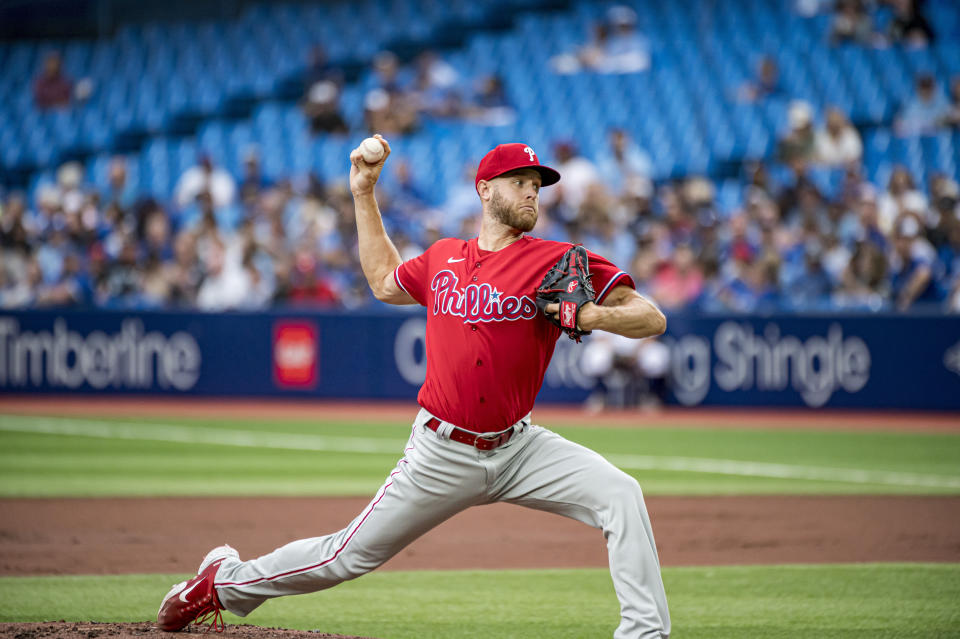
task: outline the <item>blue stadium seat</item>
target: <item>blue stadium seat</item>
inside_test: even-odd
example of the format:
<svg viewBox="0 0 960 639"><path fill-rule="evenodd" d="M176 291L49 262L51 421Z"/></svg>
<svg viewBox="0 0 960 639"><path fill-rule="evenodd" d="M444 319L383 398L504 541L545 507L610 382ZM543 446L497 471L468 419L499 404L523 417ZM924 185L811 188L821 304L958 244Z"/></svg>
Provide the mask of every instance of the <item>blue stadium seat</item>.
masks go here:
<svg viewBox="0 0 960 639"><path fill-rule="evenodd" d="M549 57L582 45L613 0L601 3L577 0L557 12L518 12L510 30L471 31L449 58L474 75L502 69L509 94L519 112L515 128L423 127L410 151L425 162L432 147L468 153L502 135L522 135L545 146L560 137L572 137L591 155L601 152L609 126L625 123L654 157L657 176L664 178L685 170L711 172L744 158L770 158L785 124L788 99L808 98L820 116L831 103L845 109L857 125L887 128L900 104L912 96L915 73L933 70L944 85L949 74L960 73L959 8L949 0L930 0L925 7L941 36L931 49L824 46L830 15L796 18L787 4L752 0L717 0L714 4L630 0L653 47L654 65L648 74L609 76L585 73L562 77L548 72ZM353 3L263 3L249 5L234 19L121 26L112 37L94 42L0 44L0 141L4 166L57 159L70 148L106 149L119 136L142 130L160 136L186 115L195 119L180 132L222 152L234 168L246 144L258 142L272 171L302 171L313 164L342 176L344 141L330 137L308 138L306 122L294 103L270 103L280 84L302 70L311 46L322 41L332 59L368 59L392 40L425 41L441 24L478 24L496 4L495 0L359 0ZM75 77L91 77L95 88L90 100L65 118L40 119L36 114L28 89L46 51L56 46L63 51L66 68ZM959 152L956 135L944 135L918 142L895 142L867 133L863 162L873 174L900 160L921 176L938 169L957 174ZM756 106L734 103L736 89L753 76L760 55L773 54L780 66L785 98ZM341 105L352 126L361 129L363 100L371 75L363 82L344 86ZM144 178L160 186L183 164L179 145L163 157L167 174L147 175L154 161L139 162ZM242 99L265 101L258 109L230 111ZM160 158L148 139L140 157ZM219 120L225 115L242 118L238 124ZM510 60L526 60L528 65L503 64Z"/></svg>

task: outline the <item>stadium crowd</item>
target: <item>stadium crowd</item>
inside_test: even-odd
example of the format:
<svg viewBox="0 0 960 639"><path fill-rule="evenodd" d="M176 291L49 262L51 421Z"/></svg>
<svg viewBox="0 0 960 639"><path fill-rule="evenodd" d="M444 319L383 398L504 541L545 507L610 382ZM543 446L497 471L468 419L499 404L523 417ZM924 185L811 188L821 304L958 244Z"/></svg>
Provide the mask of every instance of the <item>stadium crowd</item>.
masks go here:
<svg viewBox="0 0 960 639"><path fill-rule="evenodd" d="M728 213L717 208L714 183L698 176L657 186L645 173L650 161L622 130L614 130L599 164L583 156L568 142L557 143L551 154L564 180L542 194L541 219L534 233L545 238L581 243L631 269L639 288L665 308L759 312L788 310L945 308L960 313L960 194L955 180L936 174L923 189L902 166L894 171L887 186L866 183L856 160L845 165L844 183L837 197L828 199L805 175L806 162L787 138L781 143L792 169L759 163L745 169L742 207ZM114 158L108 190L99 191L84 183L81 164L66 164L59 169L56 183L39 187L33 204L16 192L3 199L0 220L0 307L87 306L122 308L196 307L204 310L255 309L288 303L355 308L373 303L359 266L351 195L342 180L325 183L314 174L303 179L268 179L260 173L256 151L249 151L244 175L234 177L204 157L182 176L170 200L140 197L127 181L124 157ZM429 206L429 176L417 175L403 157L394 157L378 197L386 224L404 259L412 258L440 236L475 236L479 210L470 166L442 206Z"/></svg>
<svg viewBox="0 0 960 639"><path fill-rule="evenodd" d="M841 109L794 100L774 159L743 166L739 207L728 211L717 202L715 183L703 175L656 183L650 177L650 156L622 128L609 131L608 147L587 154L561 138L542 157L563 174L558 186L542 191L541 218L533 234L553 240L579 242L631 270L639 290L666 309L743 312L934 309L960 313L960 189L952 176L936 174L920 185L904 166L895 167L887 184L871 184L864 176L861 136ZM326 180L321 176L267 176L261 171L258 149L249 148L241 175L232 175L204 155L181 176L174 193L151 197L129 180L124 156L113 159L105 189L87 183L82 164L61 165L55 183L39 185L31 201L21 192L0 197L0 308L63 306L129 308L259 309L279 305L305 305L352 309L374 304L358 262L352 201L345 178ZM478 78L466 99L453 91L456 72L436 56L427 53L408 68L387 52L375 58L364 106L366 128L393 136L415 131L421 118L456 117L495 124L511 121L511 104L497 76ZM465 166L459 184L438 186L399 156L392 157L378 195L386 225L404 260L413 257L442 236L475 236L480 207L474 188L475 167ZM914 99L903 106L890 128L894 134L920 136L960 126L960 77L948 87L931 75L919 75ZM339 111L340 80L318 48L310 65L302 107L315 134L350 134L359 139L366 131L351 131ZM35 87L38 103L46 108L62 103L69 90L51 56ZM756 83L740 88L737 99L755 101L778 92L776 63L763 59ZM857 40L860 2L840 3L832 37ZM808 173L823 166L844 174L837 193L823 193ZM612 28L627 32L633 24L622 14ZM442 189L447 200L436 207L433 189ZM824 111L824 126L816 127L816 110Z"/></svg>

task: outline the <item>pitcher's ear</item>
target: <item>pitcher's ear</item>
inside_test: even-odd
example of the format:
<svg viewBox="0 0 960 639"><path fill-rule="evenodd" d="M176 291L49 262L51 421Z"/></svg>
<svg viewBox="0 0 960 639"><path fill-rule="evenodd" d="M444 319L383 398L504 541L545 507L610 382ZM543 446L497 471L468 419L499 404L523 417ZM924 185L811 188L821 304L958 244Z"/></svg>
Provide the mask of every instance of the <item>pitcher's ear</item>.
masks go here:
<svg viewBox="0 0 960 639"><path fill-rule="evenodd" d="M477 184L477 190L481 200L485 201L489 200L492 195L493 188L490 182L485 180L480 180Z"/></svg>

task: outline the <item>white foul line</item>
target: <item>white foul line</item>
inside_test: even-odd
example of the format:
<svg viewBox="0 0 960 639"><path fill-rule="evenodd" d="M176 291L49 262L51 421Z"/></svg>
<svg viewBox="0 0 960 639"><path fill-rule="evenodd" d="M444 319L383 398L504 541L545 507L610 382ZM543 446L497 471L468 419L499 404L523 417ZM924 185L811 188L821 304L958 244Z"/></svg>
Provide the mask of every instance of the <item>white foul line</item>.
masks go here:
<svg viewBox="0 0 960 639"><path fill-rule="evenodd" d="M304 434L270 433L146 422L142 423L3 415L0 419L0 431L91 437L109 439L139 440L241 447L328 452L402 454L402 442L357 437L334 437ZM619 454L604 455L610 462L623 469L669 471L864 484L951 489L960 489L960 477L886 471L820 467L720 459Z"/></svg>
<svg viewBox="0 0 960 639"><path fill-rule="evenodd" d="M397 453L402 451L402 443L367 438L337 437L283 433L271 433L164 424L149 422L140 423L28 417L16 416L0 416L0 431L22 432L115 439L140 440L288 450L304 450L330 452L382 453Z"/></svg>
<svg viewBox="0 0 960 639"><path fill-rule="evenodd" d="M960 489L960 478L937 475L841 468L818 467L759 462L702 458L644 456L639 455L608 455L607 459L622 469L671 471L803 480L933 488Z"/></svg>

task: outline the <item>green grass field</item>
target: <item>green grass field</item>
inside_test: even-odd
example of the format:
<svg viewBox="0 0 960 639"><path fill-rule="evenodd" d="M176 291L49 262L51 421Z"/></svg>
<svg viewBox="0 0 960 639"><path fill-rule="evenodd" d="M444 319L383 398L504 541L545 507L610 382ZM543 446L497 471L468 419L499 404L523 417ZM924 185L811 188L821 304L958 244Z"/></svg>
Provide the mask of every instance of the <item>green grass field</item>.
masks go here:
<svg viewBox="0 0 960 639"><path fill-rule="evenodd" d="M0 497L160 495L370 495L396 461L410 429L402 423L180 419L43 418L0 415ZM556 428L567 437L597 450L639 479L647 495L778 494L960 494L960 434L837 432L830 431L636 428ZM859 565L668 568L664 572L675 627L674 638L759 639L960 637L960 564L867 564ZM609 575L603 570L479 572L388 572L372 574L323 593L271 601L243 622L392 638L460 637L537 639L611 636L619 614ZM0 621L76 620L145 621L154 618L159 598L180 575L139 575L135 576L0 578Z"/></svg>
<svg viewBox="0 0 960 639"><path fill-rule="evenodd" d="M408 425L295 421L163 419L51 418L0 415L0 496L219 495L371 495L395 463L409 434ZM771 430L566 427L556 431L603 454L640 480L646 494L960 494L960 436L950 434Z"/></svg>
<svg viewBox="0 0 960 639"><path fill-rule="evenodd" d="M866 565L669 568L663 572L677 638L746 639L812 638L917 639L960 637L960 567L953 565ZM532 571L386 572L374 573L325 592L270 601L245 620L225 614L226 623L246 623L397 639L498 638L502 639L610 637L618 621L618 609L608 572L599 569ZM39 621L53 619L108 621L141 621L155 617L159 593L168 590L172 578L166 575L98 577L47 577L0 579L0 621Z"/></svg>

